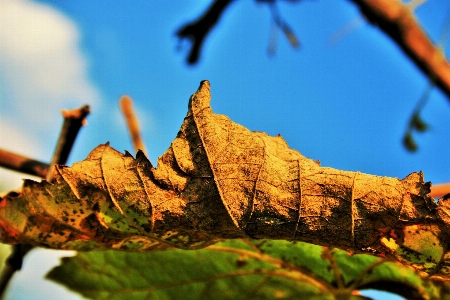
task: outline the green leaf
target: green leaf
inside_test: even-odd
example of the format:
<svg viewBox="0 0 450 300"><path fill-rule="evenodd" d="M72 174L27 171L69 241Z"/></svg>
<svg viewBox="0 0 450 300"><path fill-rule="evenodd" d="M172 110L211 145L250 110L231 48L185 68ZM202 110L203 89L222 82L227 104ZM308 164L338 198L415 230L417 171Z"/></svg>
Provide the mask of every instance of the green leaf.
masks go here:
<svg viewBox="0 0 450 300"><path fill-rule="evenodd" d="M390 262L368 255L350 255L344 251L298 242L259 240L260 241L231 240L200 250L171 250L162 252L140 253L131 253L115 251L104 251L80 253L74 257L63 258L61 265L53 269L47 276L51 280L58 282L86 297L97 299L181 299L259 299L356 299L359 297L351 292L363 289L374 288L398 293L406 298L441 299L449 299L445 292L448 287L422 278L413 271L397 263Z"/></svg>
<svg viewBox="0 0 450 300"><path fill-rule="evenodd" d="M300 242L287 242L267 240L260 241L252 241L258 249L264 253L276 258L281 259L285 262L291 263L295 265L303 268L303 272L311 272L323 279L328 283L330 283L334 280L334 276L330 266L329 261L323 259L323 253L324 247L319 246L312 244Z"/></svg>
<svg viewBox="0 0 450 300"><path fill-rule="evenodd" d="M403 144L408 151L413 152L417 151L418 147L415 141L410 132L407 132L404 137L403 140Z"/></svg>
<svg viewBox="0 0 450 300"><path fill-rule="evenodd" d="M145 253L132 253L109 251L82 253L73 258L64 258L61 266L55 268L48 274L48 278L61 283L87 297L99 299L179 299L182 295L183 299L242 299L260 297L267 295L272 298L288 299L313 296L324 291L317 286L299 281L300 276L280 268L268 261L246 257L245 252L254 253L245 243L238 241L225 243L232 246L236 253L230 253L226 251L208 250L199 250L195 251L177 250L163 252Z"/></svg>
<svg viewBox="0 0 450 300"><path fill-rule="evenodd" d="M423 121L419 114L420 113L414 113L414 114L410 122L412 128L413 128L419 132L424 132L428 130L429 128L428 124Z"/></svg>

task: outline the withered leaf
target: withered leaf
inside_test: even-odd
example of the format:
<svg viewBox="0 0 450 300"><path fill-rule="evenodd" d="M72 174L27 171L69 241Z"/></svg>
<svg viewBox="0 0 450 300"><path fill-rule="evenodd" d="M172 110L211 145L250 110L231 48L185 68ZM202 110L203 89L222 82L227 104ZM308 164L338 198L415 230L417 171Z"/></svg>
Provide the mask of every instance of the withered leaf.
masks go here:
<svg viewBox="0 0 450 300"><path fill-rule="evenodd" d="M21 194L5 196L0 203L0 217L1 243L28 243L50 248L83 250L104 249L147 251L175 248L190 249L202 248L224 239L242 238L302 241L346 250L356 253L370 253L381 256L392 256L428 276L445 279L450 278L449 225L445 207L441 209L429 195L430 184L424 182L423 173L412 173L402 180L322 167L314 161L289 148L281 136L272 137L262 132L252 132L222 115L214 114L210 106L210 83L203 80L197 92L190 98L188 112L177 136L170 147L158 160L157 168L153 167L143 153L138 152L135 158L127 152L123 155L105 144L94 149L85 160L70 167L60 166L56 168L55 183L25 181Z"/></svg>

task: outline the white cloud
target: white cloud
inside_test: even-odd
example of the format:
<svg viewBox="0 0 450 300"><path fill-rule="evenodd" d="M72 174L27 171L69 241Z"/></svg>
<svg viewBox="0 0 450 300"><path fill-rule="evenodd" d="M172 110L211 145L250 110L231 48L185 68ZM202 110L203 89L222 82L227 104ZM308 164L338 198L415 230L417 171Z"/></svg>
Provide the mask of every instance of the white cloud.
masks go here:
<svg viewBox="0 0 450 300"><path fill-rule="evenodd" d="M64 287L52 281L41 279L54 267L59 264L60 258L65 257L74 256L76 252L70 251L52 250L37 248L26 255L24 262L24 266L20 271L16 273L8 288L5 299L25 299L44 300L53 299L76 300L81 300L80 295L70 291Z"/></svg>
<svg viewBox="0 0 450 300"><path fill-rule="evenodd" d="M6 0L0 2L0 116L19 126L24 123L28 124L27 130L32 129L30 134L36 134L52 130L55 125L59 131L61 120L59 112L62 108L73 108L86 103L99 106L99 94L94 85L88 80L87 61L80 50L80 33L74 22L57 10L47 5L23 0ZM5 134L0 131L0 140L5 139ZM23 122L17 122L18 118Z"/></svg>
<svg viewBox="0 0 450 300"><path fill-rule="evenodd" d="M34 156L30 158L45 157L45 153L35 145L39 143L35 137L26 136L19 130L11 126L7 123L0 119L0 140L1 138L0 145L3 148L7 148L18 154L26 156ZM27 178L37 180L39 179L37 178L0 168L0 197L6 192L19 189L22 184L22 179Z"/></svg>
<svg viewBox="0 0 450 300"><path fill-rule="evenodd" d="M88 77L88 62L80 49L80 32L74 22L51 6L24 0L0 0L0 147L37 159L49 162L61 125L62 120L60 109L68 109L80 106L86 103L98 108L100 101L99 93ZM6 298L14 299L18 297L48 299L50 293L66 299L80 299L78 295L70 294L62 288L40 279L49 268L57 263L57 258L66 252L50 252L41 250L33 252L39 257L29 258L25 263L26 267L14 278ZM28 175L12 173L0 168L0 184L2 189L14 190L21 185L21 178L29 178ZM42 294L42 286L48 293Z"/></svg>
<svg viewBox="0 0 450 300"><path fill-rule="evenodd" d="M100 103L100 94L88 77L88 62L80 49L81 34L75 23L66 16L51 6L26 0L0 0L0 147L35 158L48 161L51 157L58 136L62 121L60 110L78 107L86 103L92 106L98 107ZM0 175L0 182L6 179Z"/></svg>

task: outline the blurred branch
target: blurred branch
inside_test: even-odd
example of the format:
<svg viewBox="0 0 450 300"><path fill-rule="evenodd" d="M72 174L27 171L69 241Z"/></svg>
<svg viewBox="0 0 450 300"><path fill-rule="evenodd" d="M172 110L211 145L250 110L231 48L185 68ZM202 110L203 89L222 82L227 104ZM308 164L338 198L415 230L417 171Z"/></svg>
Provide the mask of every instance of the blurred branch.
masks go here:
<svg viewBox="0 0 450 300"><path fill-rule="evenodd" d="M448 183L434 184L431 187L431 189L430 196L435 198L442 197L445 195L450 194L450 182L446 182Z"/></svg>
<svg viewBox="0 0 450 300"><path fill-rule="evenodd" d="M67 160L69 154L80 128L84 125L86 116L89 114L89 106L84 106L80 108L66 111L62 111L64 121L57 147L53 156L52 164L64 164ZM49 174L53 174L53 172L49 172L50 165L15 153L0 149L0 166L11 170L43 178L45 178L49 181L52 181L45 177Z"/></svg>
<svg viewBox="0 0 450 300"><path fill-rule="evenodd" d="M359 7L362 13L370 22L378 26L398 44L401 48L415 63L447 96L450 102L450 65L441 49L432 43L417 21L410 6L397 0L351 0Z"/></svg>
<svg viewBox="0 0 450 300"><path fill-rule="evenodd" d="M5 299L5 292L8 285L16 271L20 270L22 266L24 256L33 248L33 245L20 244L12 246L12 251L10 255L7 259L1 273L0 280L0 299Z"/></svg>
<svg viewBox="0 0 450 300"><path fill-rule="evenodd" d="M283 32L286 36L293 47L299 47L300 43L293 32L288 25L283 19L280 14L278 8L276 4L276 1L271 1L273 2L269 2L269 6L271 13L273 19L275 23Z"/></svg>
<svg viewBox="0 0 450 300"><path fill-rule="evenodd" d="M136 154L140 150L148 157L147 151L145 150L145 146L142 137L141 137L138 119L133 108L132 99L128 96L122 96L119 101L120 107L125 118L132 142Z"/></svg>
<svg viewBox="0 0 450 300"><path fill-rule="evenodd" d="M199 18L195 21L185 25L177 31L176 35L181 39L189 39L192 44L190 53L188 57L188 64L194 64L198 61L200 54L201 48L205 38L209 32L217 23L220 17L230 3L234 1L231 0L215 0L206 12Z"/></svg>
<svg viewBox="0 0 450 300"><path fill-rule="evenodd" d="M0 150L0 167L3 167L12 170L43 178L46 176L49 166L48 164L29 158L20 155L1 149Z"/></svg>
<svg viewBox="0 0 450 300"><path fill-rule="evenodd" d="M64 120L56 148L52 158L51 164L47 166L43 163L38 162L13 154L9 156L17 161L10 164L10 166L17 166L17 171L23 170L21 162L25 161L27 163L31 161L35 162L39 165L48 167L44 170L40 170L41 174L39 176L44 177L50 183L53 179L53 172L55 164L65 164L78 133L80 129L86 122L85 118L90 112L89 106L86 105L81 108L69 110L63 110L62 113ZM12 252L6 261L0 277L0 298L3 299L7 287L16 271L20 270L23 264L23 259L28 252L34 248L33 246L26 244L18 244L13 246Z"/></svg>
<svg viewBox="0 0 450 300"><path fill-rule="evenodd" d="M432 43L417 21L413 14L413 9L424 1L413 1L409 3L403 3L399 0L351 0L359 7L363 15L372 23L376 25L395 41L410 59L448 96L450 102L450 65L441 49ZM232 1L230 0L215 0L204 14L195 21L185 25L176 32L177 36L181 39L189 39L192 43L190 52L188 59L188 64L194 64L198 61L203 42L210 30L214 27L225 10ZM290 40L293 45L297 45L298 42L290 29L282 22L276 23L284 32ZM274 7L276 0L255 0L258 2L266 2L270 4Z"/></svg>

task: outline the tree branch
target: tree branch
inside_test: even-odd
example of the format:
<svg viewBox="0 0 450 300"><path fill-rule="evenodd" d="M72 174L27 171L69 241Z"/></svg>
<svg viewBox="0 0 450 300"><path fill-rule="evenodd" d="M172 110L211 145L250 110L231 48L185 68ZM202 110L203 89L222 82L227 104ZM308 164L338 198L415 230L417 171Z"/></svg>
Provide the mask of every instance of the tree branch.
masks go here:
<svg viewBox="0 0 450 300"><path fill-rule="evenodd" d="M54 171L56 165L61 165L65 164L67 160L73 145L80 129L86 122L86 116L90 113L90 109L88 104L77 109L67 110L62 110L62 114L64 118L63 124L55 151L52 158L48 172L45 179L49 182L53 181Z"/></svg>
<svg viewBox="0 0 450 300"><path fill-rule="evenodd" d="M447 96L447 100L450 101L450 65L441 49L433 44L417 22L410 7L397 0L351 0L359 7L363 15L372 23L378 26L400 46L400 47L412 60Z"/></svg>
<svg viewBox="0 0 450 300"><path fill-rule="evenodd" d="M206 12L199 18L195 21L185 25L177 31L176 35L181 39L188 39L192 42L190 53L187 60L189 64L194 64L198 61L200 54L201 48L205 39L208 34L218 22L220 17L223 13L229 4L233 2L232 0L215 0Z"/></svg>
<svg viewBox="0 0 450 300"><path fill-rule="evenodd" d="M436 184L432 185L431 189L430 196L433 197L437 198L442 197L448 194L450 195L450 182L448 182L446 183Z"/></svg>
<svg viewBox="0 0 450 300"><path fill-rule="evenodd" d="M425 74L447 95L447 98L450 102L450 65L441 49L432 43L417 21L412 12L413 7L398 0L351 0L359 7L363 15L372 23L378 27L394 40L405 53L418 67L421 71ZM198 61L203 42L209 32L216 24L227 7L233 1L229 0L215 0L208 10L197 20L186 25L179 29L176 34L182 39L186 38L192 41L192 45L188 60L188 64L194 64ZM276 0L260 1L271 3Z"/></svg>
<svg viewBox="0 0 450 300"><path fill-rule="evenodd" d="M1 149L0 150L0 166L11 170L43 178L46 176L49 166L48 164L23 156Z"/></svg>
<svg viewBox="0 0 450 300"><path fill-rule="evenodd" d="M132 99L128 96L122 96L119 101L119 104L125 119L129 132L135 152L136 154L140 150L148 156L143 140L140 133L140 128L139 124L138 119L134 111L133 106Z"/></svg>

